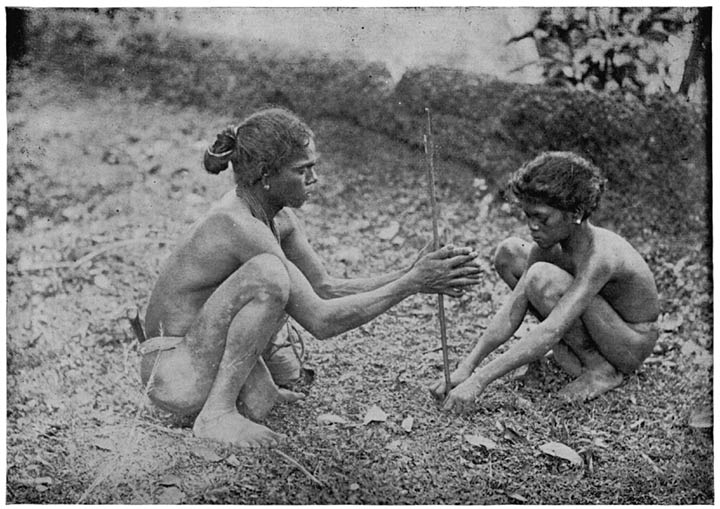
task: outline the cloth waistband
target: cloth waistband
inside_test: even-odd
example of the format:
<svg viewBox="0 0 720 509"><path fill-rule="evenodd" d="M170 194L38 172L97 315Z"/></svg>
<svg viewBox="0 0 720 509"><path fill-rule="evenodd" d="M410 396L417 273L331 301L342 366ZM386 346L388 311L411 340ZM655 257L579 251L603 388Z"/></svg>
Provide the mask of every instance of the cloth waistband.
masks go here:
<svg viewBox="0 0 720 509"><path fill-rule="evenodd" d="M168 336L152 337L139 345L139 352L143 355L157 351L171 350L177 347L184 339L184 337Z"/></svg>

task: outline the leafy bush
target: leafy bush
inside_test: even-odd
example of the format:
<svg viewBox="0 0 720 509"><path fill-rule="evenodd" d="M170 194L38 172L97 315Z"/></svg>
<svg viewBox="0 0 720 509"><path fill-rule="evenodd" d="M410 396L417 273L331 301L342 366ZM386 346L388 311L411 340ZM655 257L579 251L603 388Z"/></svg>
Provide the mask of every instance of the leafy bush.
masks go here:
<svg viewBox="0 0 720 509"><path fill-rule="evenodd" d="M502 81L490 76L437 67L431 67L423 69L411 69L406 72L395 88L395 94L398 101L421 115L427 106L433 111L480 121L484 126L489 119L497 117L500 113L500 108L511 93L521 85Z"/></svg>
<svg viewBox="0 0 720 509"><path fill-rule="evenodd" d="M567 150L581 154L597 164L608 179L610 189L625 198L622 202L626 210L616 212L621 215L640 204L656 218L655 227L664 231L682 229L704 220L702 209L706 205L697 197L706 191L704 119L700 113L672 95L654 97L645 102L629 100L618 94L601 94L586 92L575 92L549 87L538 87L533 89L518 89L507 101L500 119L503 137L513 141L514 149L530 158L540 152L550 150Z"/></svg>
<svg viewBox="0 0 720 509"><path fill-rule="evenodd" d="M125 32L112 31L115 19L107 15L91 21L84 10L60 10L34 25L32 35L35 60L63 71L82 84L125 87L143 91L147 98L208 109L228 118L239 118L266 103L285 105L310 120L321 117L343 118L421 148L426 127L425 107L431 108L437 156L453 158L470 165L475 171L496 186L524 161L546 150L571 150L589 158L603 169L610 183L608 215L620 220L630 214L654 216L650 223L659 231L674 231L688 226L702 228L706 205L697 195L706 190L704 120L702 114L671 95L651 96L645 101L616 94L603 94L508 83L485 76L436 67L408 70L394 89L389 71L381 64L310 55L242 54L219 41L183 37L141 24L142 15L125 22Z"/></svg>
<svg viewBox="0 0 720 509"><path fill-rule="evenodd" d="M681 53L682 35L690 27L697 10L684 7L623 7L601 8L573 7L542 8L536 27L512 42L528 37L533 39L539 54L546 83L552 85L564 85L583 90L613 90L622 89L638 95L668 92L672 87L671 83L679 77L673 74L678 72L673 63L676 56Z"/></svg>

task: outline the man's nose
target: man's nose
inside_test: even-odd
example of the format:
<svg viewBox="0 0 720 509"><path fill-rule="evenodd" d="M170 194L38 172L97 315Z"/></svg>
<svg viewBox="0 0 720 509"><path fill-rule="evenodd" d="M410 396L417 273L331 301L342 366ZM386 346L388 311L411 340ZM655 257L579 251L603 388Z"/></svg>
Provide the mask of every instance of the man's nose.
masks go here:
<svg viewBox="0 0 720 509"><path fill-rule="evenodd" d="M315 168L308 168L306 171L305 175L305 179L306 185L310 185L316 183L318 179L317 180L317 175L314 169Z"/></svg>

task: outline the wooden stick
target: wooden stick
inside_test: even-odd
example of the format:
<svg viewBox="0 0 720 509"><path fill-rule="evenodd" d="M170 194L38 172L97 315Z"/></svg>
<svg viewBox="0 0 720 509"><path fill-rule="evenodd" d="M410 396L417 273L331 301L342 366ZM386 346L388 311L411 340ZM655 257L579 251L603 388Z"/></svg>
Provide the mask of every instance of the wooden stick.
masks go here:
<svg viewBox="0 0 720 509"><path fill-rule="evenodd" d="M278 449L274 448L273 447L272 451L279 455L284 459L297 468L302 472L310 479L324 488L325 484L311 473L304 467L298 462L288 455Z"/></svg>
<svg viewBox="0 0 720 509"><path fill-rule="evenodd" d="M427 114L427 133L423 138L426 157L428 161L427 169L428 183L428 190L430 197L432 211L433 239L435 251L440 248L440 242L438 229L439 207L436 200L435 187L434 148L432 136L432 128L430 110L426 106L425 110ZM438 293L437 298L438 314L440 326L440 336L443 355L443 364L445 379L445 396L447 397L450 387L450 376L449 361L446 331L446 324L444 308L444 297L442 293Z"/></svg>

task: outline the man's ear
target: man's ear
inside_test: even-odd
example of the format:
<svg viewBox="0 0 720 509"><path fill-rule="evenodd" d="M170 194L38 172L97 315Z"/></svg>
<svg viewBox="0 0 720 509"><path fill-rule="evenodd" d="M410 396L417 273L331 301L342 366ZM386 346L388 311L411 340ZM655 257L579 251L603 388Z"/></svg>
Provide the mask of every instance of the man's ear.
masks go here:
<svg viewBox="0 0 720 509"><path fill-rule="evenodd" d="M573 222L576 224L581 224L582 220L583 220L584 214L582 210L576 210L573 214Z"/></svg>

